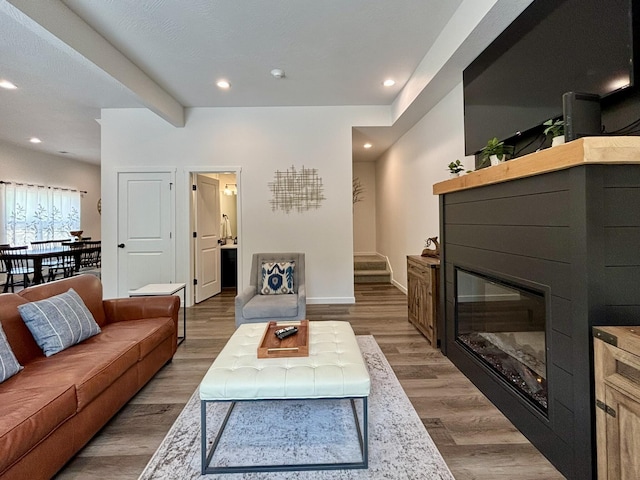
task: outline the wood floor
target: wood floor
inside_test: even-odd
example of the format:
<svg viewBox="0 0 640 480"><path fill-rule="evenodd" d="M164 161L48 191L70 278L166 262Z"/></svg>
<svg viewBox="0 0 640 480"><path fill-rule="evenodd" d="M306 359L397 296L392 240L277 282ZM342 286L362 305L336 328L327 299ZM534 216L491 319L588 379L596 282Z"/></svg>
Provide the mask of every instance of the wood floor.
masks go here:
<svg viewBox="0 0 640 480"><path fill-rule="evenodd" d="M407 320L406 296L393 285L356 285L356 305L308 305L307 311L309 320L348 320L357 335L374 335L427 429L457 480L551 480L564 478L462 374L437 350L432 348ZM137 479L164 436L198 385L203 375L234 330L234 290L230 290L187 310L187 339L178 349L173 362L162 369L58 475L56 479Z"/></svg>

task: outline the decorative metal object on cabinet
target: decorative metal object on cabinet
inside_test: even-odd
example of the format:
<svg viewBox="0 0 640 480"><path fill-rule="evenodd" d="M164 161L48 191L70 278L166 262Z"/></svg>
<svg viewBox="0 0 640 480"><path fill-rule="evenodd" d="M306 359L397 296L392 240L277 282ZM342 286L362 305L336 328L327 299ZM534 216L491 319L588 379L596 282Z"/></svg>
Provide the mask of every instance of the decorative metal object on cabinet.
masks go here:
<svg viewBox="0 0 640 480"><path fill-rule="evenodd" d="M412 255L407 257L407 279L408 301L408 319L427 339L433 347L438 347L437 321L439 309L439 274L440 260L435 258Z"/></svg>
<svg viewBox="0 0 640 480"><path fill-rule="evenodd" d="M640 448L640 327L614 327L593 327L596 435L598 480L617 480L625 478L640 478L640 458L637 454Z"/></svg>

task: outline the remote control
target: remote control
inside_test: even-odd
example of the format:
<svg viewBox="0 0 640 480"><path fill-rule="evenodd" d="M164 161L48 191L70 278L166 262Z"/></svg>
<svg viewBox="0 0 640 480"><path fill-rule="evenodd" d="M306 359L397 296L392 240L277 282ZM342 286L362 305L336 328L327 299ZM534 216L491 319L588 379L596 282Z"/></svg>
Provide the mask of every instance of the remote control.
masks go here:
<svg viewBox="0 0 640 480"><path fill-rule="evenodd" d="M275 335L281 340L296 333L298 331L297 327L293 326L289 326L275 331Z"/></svg>

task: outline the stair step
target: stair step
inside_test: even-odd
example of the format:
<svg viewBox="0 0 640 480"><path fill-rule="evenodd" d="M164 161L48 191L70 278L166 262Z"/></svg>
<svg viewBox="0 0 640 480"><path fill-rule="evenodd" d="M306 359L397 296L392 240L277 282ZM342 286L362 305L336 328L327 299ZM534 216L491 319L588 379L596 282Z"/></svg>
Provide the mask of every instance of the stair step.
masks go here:
<svg viewBox="0 0 640 480"><path fill-rule="evenodd" d="M355 255L354 258L354 271L369 270L385 270L387 266L386 259L379 255Z"/></svg>
<svg viewBox="0 0 640 480"><path fill-rule="evenodd" d="M368 255L354 255L354 283L362 284L363 283L391 283L391 273L388 268L386 258L381 255L375 254L370 254Z"/></svg>
<svg viewBox="0 0 640 480"><path fill-rule="evenodd" d="M358 263L354 263L354 270L362 271L371 270L385 270L386 266L386 262L356 262Z"/></svg>
<svg viewBox="0 0 640 480"><path fill-rule="evenodd" d="M354 272L354 283L390 283L391 279L390 272L387 270L362 270Z"/></svg>

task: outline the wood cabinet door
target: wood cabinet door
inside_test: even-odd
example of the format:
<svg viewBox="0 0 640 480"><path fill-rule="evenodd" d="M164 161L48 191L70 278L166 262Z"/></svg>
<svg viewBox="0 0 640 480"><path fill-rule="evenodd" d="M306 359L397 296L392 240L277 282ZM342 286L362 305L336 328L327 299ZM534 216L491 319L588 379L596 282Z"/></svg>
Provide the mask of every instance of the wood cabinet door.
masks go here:
<svg viewBox="0 0 640 480"><path fill-rule="evenodd" d="M420 309L420 292L421 288L420 281L420 277L410 272L408 275L408 313L409 319L413 322L418 322Z"/></svg>
<svg viewBox="0 0 640 480"><path fill-rule="evenodd" d="M608 479L625 480L636 480L640 478L640 403L621 391L607 384L605 388L606 404L615 411L615 416L607 415L606 422L607 439L606 443Z"/></svg>
<svg viewBox="0 0 640 480"><path fill-rule="evenodd" d="M435 301L432 289L433 284L431 280L431 272L430 270L422 281L423 302L424 302L421 314L422 316L422 323L425 329L427 338L433 347L435 346L434 325L435 320L434 315L434 301Z"/></svg>
<svg viewBox="0 0 640 480"><path fill-rule="evenodd" d="M407 268L408 320L425 336L432 346L436 347L437 335L437 325L436 327L437 316L436 312L438 299L437 295L437 269L432 266L408 257Z"/></svg>

